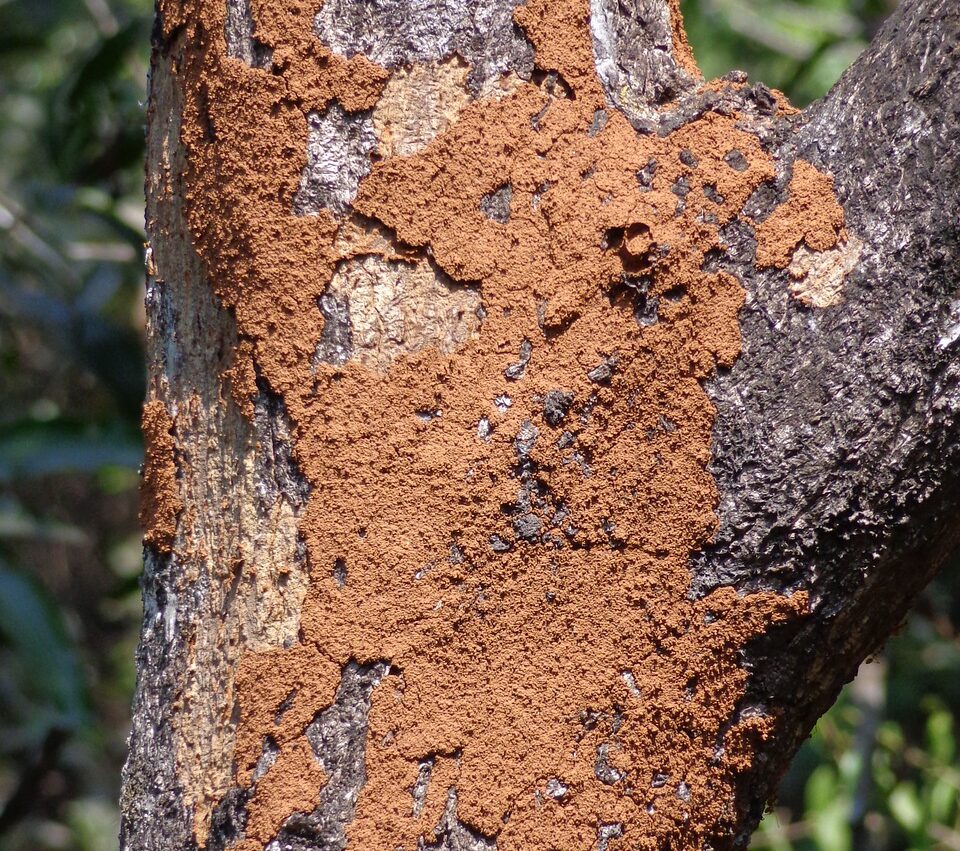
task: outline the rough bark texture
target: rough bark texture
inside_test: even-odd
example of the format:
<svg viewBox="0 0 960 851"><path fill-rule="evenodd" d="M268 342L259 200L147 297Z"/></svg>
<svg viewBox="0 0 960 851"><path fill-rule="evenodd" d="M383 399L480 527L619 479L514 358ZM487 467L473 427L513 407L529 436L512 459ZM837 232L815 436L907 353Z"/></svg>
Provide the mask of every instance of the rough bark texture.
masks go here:
<svg viewBox="0 0 960 851"><path fill-rule="evenodd" d="M960 9L944 0L901 4L871 48L823 100L813 105L786 134L771 140L783 174L769 196L783 191L791 163L799 156L833 174L849 230L863 243L859 261L843 285L843 309L820 312L790 298L785 272L755 273L752 235L742 228L731 234L732 264L750 294L741 317L744 346L735 367L711 383L710 394L718 408L712 468L721 490L717 541L694 560L694 589L701 594L716 586L810 590L814 615L795 635L780 635L754 649L754 686L747 701L787 707L792 720L759 776L759 786L743 790L757 819L779 771L866 655L880 646L957 542L956 510L960 475L960 207L956 188L960 179ZM756 198L758 212L771 203L770 196Z"/></svg>
<svg viewBox="0 0 960 851"><path fill-rule="evenodd" d="M250 417L224 399L218 375L229 366L238 339L231 315L218 306L196 255L191 250L183 212L185 163L178 138L183 102L172 76L152 74L148 145L147 222L150 235L146 305L152 399L163 399L174 421L175 455L164 459L175 467L169 481L195 521L166 526L162 546L147 546L143 578L144 620L137 660L140 681L134 703L130 753L124 773L122 846L133 848L194 848L193 816L182 800L182 785L192 781L220 788L231 771L221 756L232 747L229 700L233 690L233 671L243 644L271 644L296 639L297 621L289 616L298 609L305 591L305 559L294 522L304 503L306 484L291 460L289 427L283 407L261 384L255 397L248 400ZM176 707L221 693L226 714L214 714L207 707L192 729L174 729L169 722ZM193 765L178 764L178 738L192 740ZM148 456L146 471L159 463Z"/></svg>
<svg viewBox="0 0 960 851"><path fill-rule="evenodd" d="M950 0L907 0L829 96L802 114L738 74L703 86L682 34L675 2L328 0L307 10L280 0L159 3L151 89L148 179L150 398L147 414L145 614L130 754L124 778L124 849L565 848L744 847L790 756L863 658L883 642L956 542L955 506L960 495L960 204L960 12Z"/></svg>

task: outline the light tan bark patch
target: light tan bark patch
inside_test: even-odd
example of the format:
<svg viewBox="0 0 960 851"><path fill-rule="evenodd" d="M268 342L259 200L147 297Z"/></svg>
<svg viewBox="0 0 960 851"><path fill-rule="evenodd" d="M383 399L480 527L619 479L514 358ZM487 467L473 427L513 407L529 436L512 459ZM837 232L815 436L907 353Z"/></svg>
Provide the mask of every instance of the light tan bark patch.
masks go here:
<svg viewBox="0 0 960 851"><path fill-rule="evenodd" d="M396 357L434 347L446 354L477 335L480 327L481 298L477 289L455 283L422 257L413 261L388 259L369 254L344 261L337 267L327 293L341 300L348 308L353 357L363 366L384 371Z"/></svg>
<svg viewBox="0 0 960 851"><path fill-rule="evenodd" d="M847 239L840 241L833 249L817 252L802 244L795 252L788 268L792 280L790 286L791 295L806 305L819 308L831 307L841 302L844 281L847 275L856 268L862 249L862 243L850 233Z"/></svg>
<svg viewBox="0 0 960 851"><path fill-rule="evenodd" d="M416 259L416 252L413 248L399 246L391 233L380 222L353 215L341 225L337 232L333 248L338 259L346 259L364 255L377 255L390 260L399 260L404 259L412 261Z"/></svg>
<svg viewBox="0 0 960 851"><path fill-rule="evenodd" d="M420 151L433 139L455 121L461 111L471 99L466 82L469 66L455 56L449 60L428 64L419 64L400 69L387 82L373 112L373 121L378 144L378 151L381 156L406 156Z"/></svg>

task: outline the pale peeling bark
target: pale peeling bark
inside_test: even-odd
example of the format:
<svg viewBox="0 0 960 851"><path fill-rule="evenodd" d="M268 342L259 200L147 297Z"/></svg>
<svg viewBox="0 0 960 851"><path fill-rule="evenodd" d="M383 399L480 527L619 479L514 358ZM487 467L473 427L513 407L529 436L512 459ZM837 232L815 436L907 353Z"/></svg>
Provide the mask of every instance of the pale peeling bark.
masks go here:
<svg viewBox="0 0 960 851"><path fill-rule="evenodd" d="M762 185L722 236L728 248L706 258L705 271L729 270L748 292L740 318L743 353L706 385L717 411L710 468L720 490L716 540L691 559L692 596L704 598L717 588L810 594L810 616L756 640L743 654L750 681L730 724L759 715L777 717L777 726L735 788L736 823L711 847L743 847L792 754L865 656L882 644L956 543L955 509L960 495L960 226L960 55L960 14L952 0L906 0L829 97L793 118L777 112L775 96L762 86L703 88L672 25L669 0L590 1L594 65L608 99L591 132L602 130L610 112L621 109L638 133L666 135L707 113L734 114L774 160L777 178ZM129 849L226 849L243 838L251 791L234 781L235 675L244 652L295 646L311 569L299 526L310 488L299 468L283 403L258 374L246 374L233 315L216 302L182 212L188 172L179 132L183 99L176 72L175 38L160 29L155 46L151 85L148 181L150 399L163 403L174 425L176 494L183 506L169 548L148 547L144 580L145 614L130 754L124 777L122 847ZM303 134L307 160L290 214L347 216L375 158L417 153L452 124L471 99L504 97L520 81L534 80L561 97L567 82L535 70L532 46L514 22L515 0L422 2L327 0L314 21L318 40L340 56L364 55L396 73L375 109L350 112L335 103L309 115ZM383 369L401 355L433 347L447 353L475 336L485 316L481 296L470 281L453 282L431 256L358 217L339 231L344 259L317 305L324 321L315 362ZM325 782L318 807L290 817L265 848L343 850L365 778L363 758L373 691L391 674L389 659L345 666L333 700L305 730ZM758 234L806 162L833 176L845 217L846 238L825 252L799 246L783 269L758 268ZM274 55L258 38L253 9L262 4L229 0L224 35L230 57L269 70ZM456 787L451 787L428 849L490 849L498 843L459 819ZM541 540L533 477L524 472L526 508L514 520L517 542ZM479 208L492 222L510 221L513 188L507 182L483 197ZM559 388L543 399L543 419L551 426L564 422L574 398ZM413 816L423 809L437 756L423 760L411 795ZM592 848L623 848L624 824L598 823ZM595 777L613 787L623 779L604 743L597 751ZM516 437L517 469L526 469L539 432L531 422ZM508 382L523 379L533 348L527 339L503 374ZM657 301L638 294L634 314L641 327L657 323ZM602 386L617 366L614 359L593 368L589 380ZM552 777L541 795L562 802L569 790ZM279 759L277 747L265 747L254 780ZM337 563L332 574L339 587L349 582L348 564ZM477 439L488 441L493 427L486 417L477 424ZM642 190L657 171L653 162L636 176ZM426 406L416 414L426 422L443 414ZM640 695L631 671L623 672L627 690ZM514 544L491 535L493 552ZM687 190L679 181L673 191L682 207ZM625 252L645 237L626 233ZM610 519L610 546L617 546L615 517Z"/></svg>
<svg viewBox="0 0 960 851"><path fill-rule="evenodd" d="M219 374L229 367L237 338L231 315L218 306L190 243L182 212L184 164L178 137L182 103L172 75L152 74L147 188L148 272L146 303L151 398L163 401L175 423L177 488L185 507L170 552L147 547L143 580L144 622L137 659L140 681L134 704L130 753L123 777L124 848L189 848L193 843L193 815L182 801L182 786L192 784L218 791L230 782L231 766L222 756L234 747L230 711L234 669L244 646L276 646L296 639L299 608L306 590L306 567L295 521L304 504L306 485L291 458L288 426L282 406L264 389L251 401L252 419L224 396ZM170 725L174 707L187 707L189 724Z"/></svg>

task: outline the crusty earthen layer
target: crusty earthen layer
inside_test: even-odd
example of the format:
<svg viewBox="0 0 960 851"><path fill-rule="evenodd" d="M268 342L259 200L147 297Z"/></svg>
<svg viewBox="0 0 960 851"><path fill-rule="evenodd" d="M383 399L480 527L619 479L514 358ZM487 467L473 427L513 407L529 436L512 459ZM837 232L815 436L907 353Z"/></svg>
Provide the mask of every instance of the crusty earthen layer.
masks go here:
<svg viewBox="0 0 960 851"><path fill-rule="evenodd" d="M165 36L176 41L187 104L181 136L190 164L188 214L194 242L224 307L234 311L241 342L229 377L235 399L249 400L256 373L282 400L292 422L296 458L312 489L300 532L306 541L312 581L301 614L300 644L246 656L238 673L237 785L252 788L242 849L262 849L292 813L316 806L323 780L304 730L332 700L347 663L389 662L389 674L372 690L363 787L347 832L351 849L414 849L420 836L431 842L455 788L458 820L502 851L604 847L697 849L734 822L734 783L777 720L761 710L734 715L747 677L737 662L744 645L779 622L804 616L806 598L718 590L699 602L689 600L689 555L708 541L715 527L716 486L707 472L714 412L701 383L738 355L741 287L730 275L703 271L706 255L723 249L719 234L775 169L755 137L737 127L737 116L709 112L666 137L639 134L608 105L594 69L586 0L531 0L514 15L534 47L539 76L481 93L443 94L443 126L409 155L390 154L403 128L390 127L391 72L365 59L335 56L312 33L316 2L276 0L253 2L257 39L272 51L270 68L252 67L225 54L223 0L160 1ZM394 345L336 364L317 357L325 322L320 303L345 260L379 256L383 268L406 263L472 289L483 308L452 344ZM347 113L374 109L385 157L375 160L346 216L293 214L305 165L308 118L335 103ZM844 221L826 177L798 162L803 200L777 209L760 232L763 263L786 266L801 241L818 250L836 246ZM215 801L187 789L202 846ZM255 773L267 736L280 753L266 772ZM425 761L433 766L417 807L413 791ZM494 194L509 208L488 211Z"/></svg>

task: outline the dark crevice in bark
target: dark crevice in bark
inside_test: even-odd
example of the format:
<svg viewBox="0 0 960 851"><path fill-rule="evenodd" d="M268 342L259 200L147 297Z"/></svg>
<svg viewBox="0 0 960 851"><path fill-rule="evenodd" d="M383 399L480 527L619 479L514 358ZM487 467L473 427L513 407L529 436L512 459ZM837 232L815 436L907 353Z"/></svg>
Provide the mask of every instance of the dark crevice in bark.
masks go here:
<svg viewBox="0 0 960 851"><path fill-rule="evenodd" d="M447 801L443 815L433 832L436 838L435 842L427 842L421 837L418 841L418 851L496 851L497 844L495 839L487 837L460 821L457 815L457 790L452 786L448 791Z"/></svg>
<svg viewBox="0 0 960 851"><path fill-rule="evenodd" d="M224 851L243 837L243 832L246 822L246 807L250 797L250 791L238 788L231 789L212 813L210 830L205 851Z"/></svg>
<svg viewBox="0 0 960 851"><path fill-rule="evenodd" d="M306 731L306 735L328 779L320 794L320 804L311 814L296 814L287 819L276 839L280 847L292 851L344 851L347 847L346 827L353 820L356 803L366 779L365 756L368 731L368 719L373 691L389 673L390 665L384 661L361 665L351 660L343 669L341 681L332 704L317 715Z"/></svg>
<svg viewBox="0 0 960 851"><path fill-rule="evenodd" d="M340 685L330 706L318 713L305 730L305 734L328 779L320 794L320 805L312 813L295 813L287 819L271 844L290 851L344 851L347 847L346 827L353 819L357 799L366 781L365 757L372 692L391 671L389 663L382 661L366 664L351 661L343 668ZM222 851L243 837L247 816L246 807L257 785L248 789L232 788L214 810L206 851ZM265 758L253 776L255 781L265 774L277 753L276 747L268 739L265 744Z"/></svg>
<svg viewBox="0 0 960 851"><path fill-rule="evenodd" d="M740 84L740 77L734 73L722 78L722 85L718 88L694 90L676 100L675 105L644 113L633 113L623 110L636 131L666 136L710 112L726 116L738 114L741 128L756 135L765 151L776 148L794 126L794 122L779 115L777 101L770 89L761 83L746 86ZM645 188L653 176L641 173L638 178L641 188Z"/></svg>
<svg viewBox="0 0 960 851"><path fill-rule="evenodd" d="M260 450L257 457L257 496L262 510L266 511L279 500L287 501L297 516L306 505L311 486L300 469L294 454L290 420L281 397L269 389L265 381L258 374L257 379L258 393L254 403L254 421Z"/></svg>
<svg viewBox="0 0 960 851"><path fill-rule="evenodd" d="M480 204L481 211L492 220L504 224L509 221L511 213L511 204L513 192L512 185L507 183L482 198Z"/></svg>

